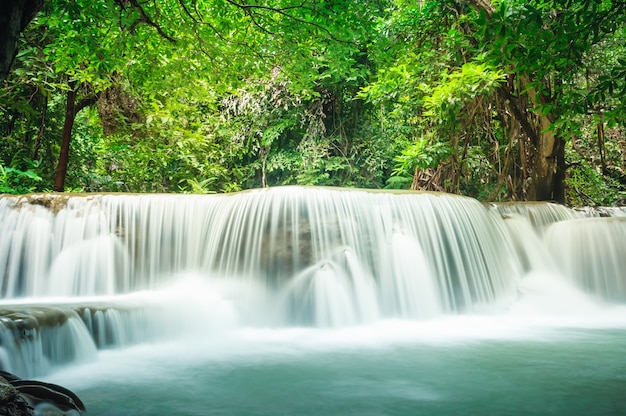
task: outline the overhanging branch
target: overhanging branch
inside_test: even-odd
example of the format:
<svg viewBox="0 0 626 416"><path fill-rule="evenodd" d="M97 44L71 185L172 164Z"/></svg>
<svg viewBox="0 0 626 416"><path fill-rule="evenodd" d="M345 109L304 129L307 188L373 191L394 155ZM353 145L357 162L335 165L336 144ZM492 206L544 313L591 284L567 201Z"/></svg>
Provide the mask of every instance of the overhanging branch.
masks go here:
<svg viewBox="0 0 626 416"><path fill-rule="evenodd" d="M166 33L159 24L154 21L146 12L141 4L139 4L138 0L129 0L129 2L133 7L140 14L140 18L133 23L131 27L135 27L138 23L142 22L154 28L160 36L172 43L176 43L176 40L171 36Z"/></svg>
<svg viewBox="0 0 626 416"><path fill-rule="evenodd" d="M225 0L230 4L246 11L251 18L255 10L271 12L276 13L302 25L313 27L325 33L332 40L343 43L351 43L350 41L337 38L330 30L316 23L305 20L288 13L289 10L302 9L304 8L304 4L297 5L279 8L261 5L237 3L235 0ZM254 22L258 27L259 25Z"/></svg>

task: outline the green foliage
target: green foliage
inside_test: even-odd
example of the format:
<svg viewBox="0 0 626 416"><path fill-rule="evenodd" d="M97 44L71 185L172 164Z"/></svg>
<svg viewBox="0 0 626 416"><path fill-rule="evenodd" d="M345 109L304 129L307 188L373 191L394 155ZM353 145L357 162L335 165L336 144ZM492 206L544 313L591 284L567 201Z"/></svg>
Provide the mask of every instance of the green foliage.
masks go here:
<svg viewBox="0 0 626 416"><path fill-rule="evenodd" d="M533 168L531 154L513 153L521 136L532 130L539 132L546 127L537 124L539 116L548 118L559 135L580 139L586 121L580 116L599 112L608 128L624 125L623 92L624 84L623 39L626 20L626 8L623 3L583 1L531 1L512 0L484 3L472 2L474 8L463 2L441 0L422 2L396 1L388 17L379 21L380 39L377 60L380 64L375 81L362 89L358 97L378 107L377 121L395 147L402 149L396 157L398 184L407 184L413 169L436 169L439 188L483 198L498 198L524 194L526 179ZM428 146L438 143L451 150L440 158L428 158Z"/></svg>
<svg viewBox="0 0 626 416"><path fill-rule="evenodd" d="M447 145L441 142L436 142L432 143L427 139L419 139L404 149L401 154L395 158L396 163L396 167L394 171L394 175L405 177L413 174L417 169L424 170L435 168L440 164L443 159L450 155L453 150Z"/></svg>
<svg viewBox="0 0 626 416"><path fill-rule="evenodd" d="M504 74L499 70L485 64L466 63L459 70L443 74L440 83L434 87L432 93L424 98L425 111L422 115L431 119L436 123L445 123L456 124L458 120L458 113L465 105L478 97L491 95L504 80Z"/></svg>
<svg viewBox="0 0 626 416"><path fill-rule="evenodd" d="M36 185L42 178L34 171L38 166L38 162L25 160L23 161L27 166L26 171L16 167L5 167L0 163L0 194L4 193L11 194L26 194L32 192L36 189Z"/></svg>
<svg viewBox="0 0 626 416"><path fill-rule="evenodd" d="M566 182L567 200L569 205L578 206L588 205L597 206L611 206L617 204L623 204L626 198L626 175L624 171L623 159L625 130L615 127L609 128L600 117L583 116L575 120L581 127L576 139L567 146L566 153L566 161L569 167ZM598 125L603 125L602 133L604 138L602 159L599 154Z"/></svg>
<svg viewBox="0 0 626 416"><path fill-rule="evenodd" d="M622 58L624 30L626 23L626 4L612 1L600 2L585 0L578 1L544 0L530 2L518 0L496 2L496 9L491 18L486 20L483 12L478 22L480 29L483 56L488 62L505 67L507 72L532 77L530 85L545 97L541 102L535 102L537 113L551 113L559 116L558 125L568 131L568 122L578 115L587 113L590 109L614 95L617 100L609 106L609 118L625 114L620 92L626 92L624 81L626 73L625 62ZM598 58L603 61L592 63Z"/></svg>
<svg viewBox="0 0 626 416"><path fill-rule="evenodd" d="M199 181L194 178L190 179L186 179L186 186L181 188L181 190L186 191L190 193L197 194L205 194L216 193L211 190L210 186L214 179L215 178L210 178Z"/></svg>
<svg viewBox="0 0 626 416"><path fill-rule="evenodd" d="M471 35L471 26L476 15L468 7L449 1L430 1L421 3L398 2L390 18L380 23L380 30L388 34L380 59L389 63L378 71L376 80L361 90L359 97L377 106L379 111L375 114L390 146L395 149L394 159L396 179L388 180L388 186L395 188L412 184L411 176L418 171L443 168L449 171L446 184L440 183L438 189L443 188L476 196L481 180L495 175L483 171L476 175L464 173L470 161L466 147L470 144L473 153L480 151L479 159L488 159L490 140L484 140L486 134L493 136L492 140L499 140L489 116L478 118L505 79L504 72L496 65L484 63ZM479 164L484 169L493 169L494 163ZM387 43L389 38L402 40L401 42ZM462 180L452 176L464 176Z"/></svg>
<svg viewBox="0 0 626 416"><path fill-rule="evenodd" d="M579 160L570 168L568 177L566 181L567 187L567 198L569 203L575 206L612 206L618 203L622 203L626 197L626 186L613 177L603 175L598 167L594 167L585 160Z"/></svg>
<svg viewBox="0 0 626 416"><path fill-rule="evenodd" d="M0 90L0 162L4 188L26 192L49 189L57 162L68 88L78 85L78 101L98 96L97 106L82 110L75 119L66 187L73 190L155 192L225 192L254 187L293 184L404 188L413 185L416 170L437 172L438 188L486 199L524 195L525 169L532 169L532 160L521 160L524 131L514 120L513 111L518 110L537 132L541 127L532 123L541 116L549 116L553 128L578 145L570 159L569 187L600 201L618 201L621 190L611 175L597 174L598 149L593 130L600 122L609 132L604 146L607 167L616 171L623 168L626 80L626 6L620 2L583 0L493 1L493 13L457 0L299 2L279 0L242 6L218 0L139 2L140 8L129 2L50 1L23 34L13 70ZM569 192L573 202L584 203L576 194ZM22 159L39 161L37 166L25 164ZM518 108L505 104L517 99ZM508 87L509 97L500 94Z"/></svg>
<svg viewBox="0 0 626 416"><path fill-rule="evenodd" d="M394 189L398 190L403 189L409 189L411 185L413 180L413 176L393 176L388 178L385 189Z"/></svg>

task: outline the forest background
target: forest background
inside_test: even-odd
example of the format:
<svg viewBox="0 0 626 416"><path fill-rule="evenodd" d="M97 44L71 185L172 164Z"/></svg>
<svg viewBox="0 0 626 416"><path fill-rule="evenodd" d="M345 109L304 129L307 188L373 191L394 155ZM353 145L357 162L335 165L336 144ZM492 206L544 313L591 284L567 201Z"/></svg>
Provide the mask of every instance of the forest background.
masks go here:
<svg viewBox="0 0 626 416"><path fill-rule="evenodd" d="M598 0L439 0L433 1L281 0L240 3L233 0L19 0L0 3L0 193L26 193L35 191L212 193L289 184L447 191L484 200L551 200L576 205L624 205L626 192L626 2Z"/></svg>

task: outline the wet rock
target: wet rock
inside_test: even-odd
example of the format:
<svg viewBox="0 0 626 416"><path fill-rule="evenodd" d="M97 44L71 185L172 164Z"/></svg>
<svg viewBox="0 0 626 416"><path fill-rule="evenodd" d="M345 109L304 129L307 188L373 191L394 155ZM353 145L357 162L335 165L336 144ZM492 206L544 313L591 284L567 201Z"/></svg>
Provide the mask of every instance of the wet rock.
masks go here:
<svg viewBox="0 0 626 416"><path fill-rule="evenodd" d="M7 372L0 371L0 415L7 416L78 416L86 414L85 406L75 393L65 388L54 384L31 380L23 380Z"/></svg>
<svg viewBox="0 0 626 416"><path fill-rule="evenodd" d="M6 381L10 383L21 380L22 379L8 372L0 370L0 377L4 379Z"/></svg>
<svg viewBox="0 0 626 416"><path fill-rule="evenodd" d="M35 415L56 415L50 405L59 410L59 415L82 414L85 412L85 407L81 400L72 392L64 387L53 384L30 380L20 380L12 383L15 388L35 409ZM40 411L46 413L38 413L37 409L43 409Z"/></svg>
<svg viewBox="0 0 626 416"><path fill-rule="evenodd" d="M0 376L0 415L7 416L34 416L34 410L12 385L4 377Z"/></svg>

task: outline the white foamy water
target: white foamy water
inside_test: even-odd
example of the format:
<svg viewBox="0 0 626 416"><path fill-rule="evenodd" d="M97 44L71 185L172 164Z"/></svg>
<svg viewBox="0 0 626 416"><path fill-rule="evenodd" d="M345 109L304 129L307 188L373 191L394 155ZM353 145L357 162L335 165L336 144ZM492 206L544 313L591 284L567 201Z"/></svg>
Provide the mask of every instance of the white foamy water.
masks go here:
<svg viewBox="0 0 626 416"><path fill-rule="evenodd" d="M626 319L624 283L623 221L615 219L581 218L581 214L560 206L541 204L487 208L473 199L444 194L367 192L358 190L285 187L218 196L162 195L100 195L71 197L45 196L35 204L18 197L0 197L0 314L0 366L27 375L72 373L77 380L94 380L117 373L142 378L198 362L242 362L358 350L374 351L407 346L414 348L470 345L480 342L555 340L581 330L624 329Z"/></svg>

